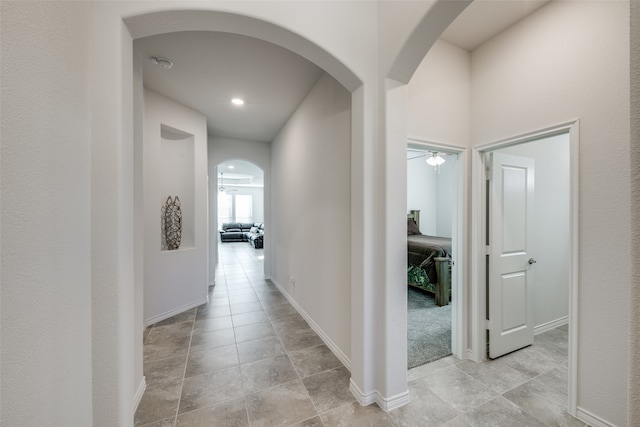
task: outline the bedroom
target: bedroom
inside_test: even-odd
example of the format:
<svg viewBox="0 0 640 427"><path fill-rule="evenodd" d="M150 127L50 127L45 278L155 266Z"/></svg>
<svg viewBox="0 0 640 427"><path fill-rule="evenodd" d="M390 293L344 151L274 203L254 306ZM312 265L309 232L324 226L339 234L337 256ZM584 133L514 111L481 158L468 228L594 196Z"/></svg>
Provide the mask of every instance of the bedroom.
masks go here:
<svg viewBox="0 0 640 427"><path fill-rule="evenodd" d="M456 335L456 328L451 326L451 313L456 311L456 295L438 290L452 278L447 274L444 278L438 277L444 270L435 270L435 262L425 262L412 240L417 232L429 236L437 236L435 242L428 236L429 244L438 249L443 248L446 253L434 252L435 255L449 257L456 249L451 250L450 241L438 242L440 238L451 238L455 232L456 198L456 164L457 155L444 153L441 148L439 154L445 161L441 165L431 166L424 161L436 154L435 147L409 142L407 150L408 281L408 365L410 369L450 355L452 334ZM492 152L534 159L535 173L533 243L535 250L535 279L533 293L533 308L534 334L538 334L568 324L569 238L569 209L570 191L569 178L570 137L567 132L547 136L487 152L486 165L490 163L489 156ZM431 283L426 291L415 285L417 275L411 272L421 265L425 268L421 272L425 282ZM454 291L463 288L453 285L450 289Z"/></svg>
<svg viewBox="0 0 640 427"><path fill-rule="evenodd" d="M409 369L434 361L451 354L451 299L447 256L451 254L452 220L455 213L456 175L456 165L457 155L439 151L422 143L414 142L407 147L407 223L409 248L407 278L408 284L408 365ZM446 286L442 286L436 282L446 282ZM427 247L421 244L426 240ZM427 260L422 254L426 251ZM438 236L433 238L426 236Z"/></svg>

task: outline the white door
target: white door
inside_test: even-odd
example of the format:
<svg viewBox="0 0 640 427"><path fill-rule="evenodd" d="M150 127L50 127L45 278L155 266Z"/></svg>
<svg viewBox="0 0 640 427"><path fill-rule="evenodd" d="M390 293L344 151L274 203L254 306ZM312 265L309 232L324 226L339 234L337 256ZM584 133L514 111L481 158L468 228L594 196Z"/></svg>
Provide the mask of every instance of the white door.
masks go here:
<svg viewBox="0 0 640 427"><path fill-rule="evenodd" d="M489 283L489 355L492 359L521 348L533 344L534 331L533 314L532 310L535 262L532 245L533 241L534 173L534 159L493 152L491 156L489 196L490 202L488 241L489 247L488 279Z"/></svg>

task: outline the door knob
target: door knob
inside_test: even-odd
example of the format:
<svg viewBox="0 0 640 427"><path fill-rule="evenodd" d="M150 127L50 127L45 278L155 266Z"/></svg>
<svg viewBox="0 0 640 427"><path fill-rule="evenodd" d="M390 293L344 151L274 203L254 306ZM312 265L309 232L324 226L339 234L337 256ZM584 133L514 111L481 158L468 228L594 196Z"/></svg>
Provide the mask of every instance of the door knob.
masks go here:
<svg viewBox="0 0 640 427"><path fill-rule="evenodd" d="M531 257L528 261L528 262L530 265L536 263L537 261L532 258Z"/></svg>

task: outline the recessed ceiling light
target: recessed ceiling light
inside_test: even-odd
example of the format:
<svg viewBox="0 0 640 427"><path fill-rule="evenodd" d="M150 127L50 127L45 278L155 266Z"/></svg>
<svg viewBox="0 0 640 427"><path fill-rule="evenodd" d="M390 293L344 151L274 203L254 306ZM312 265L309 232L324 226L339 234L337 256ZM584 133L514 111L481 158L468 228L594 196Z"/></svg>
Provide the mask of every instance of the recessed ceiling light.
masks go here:
<svg viewBox="0 0 640 427"><path fill-rule="evenodd" d="M169 59L157 57L151 57L151 61L156 65L158 65L164 69L170 69L173 65L172 61L169 60Z"/></svg>
<svg viewBox="0 0 640 427"><path fill-rule="evenodd" d="M231 101L234 105L238 105L239 106L244 104L244 100L240 98L233 98Z"/></svg>

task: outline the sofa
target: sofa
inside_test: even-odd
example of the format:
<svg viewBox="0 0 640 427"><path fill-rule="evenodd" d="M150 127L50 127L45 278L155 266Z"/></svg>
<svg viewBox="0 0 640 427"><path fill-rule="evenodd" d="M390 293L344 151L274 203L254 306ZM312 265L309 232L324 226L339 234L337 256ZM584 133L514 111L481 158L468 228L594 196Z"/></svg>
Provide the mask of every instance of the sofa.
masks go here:
<svg viewBox="0 0 640 427"><path fill-rule="evenodd" d="M237 242L242 241L251 243L256 248L263 248L264 230L264 223L223 223L220 230L220 234L221 242Z"/></svg>

